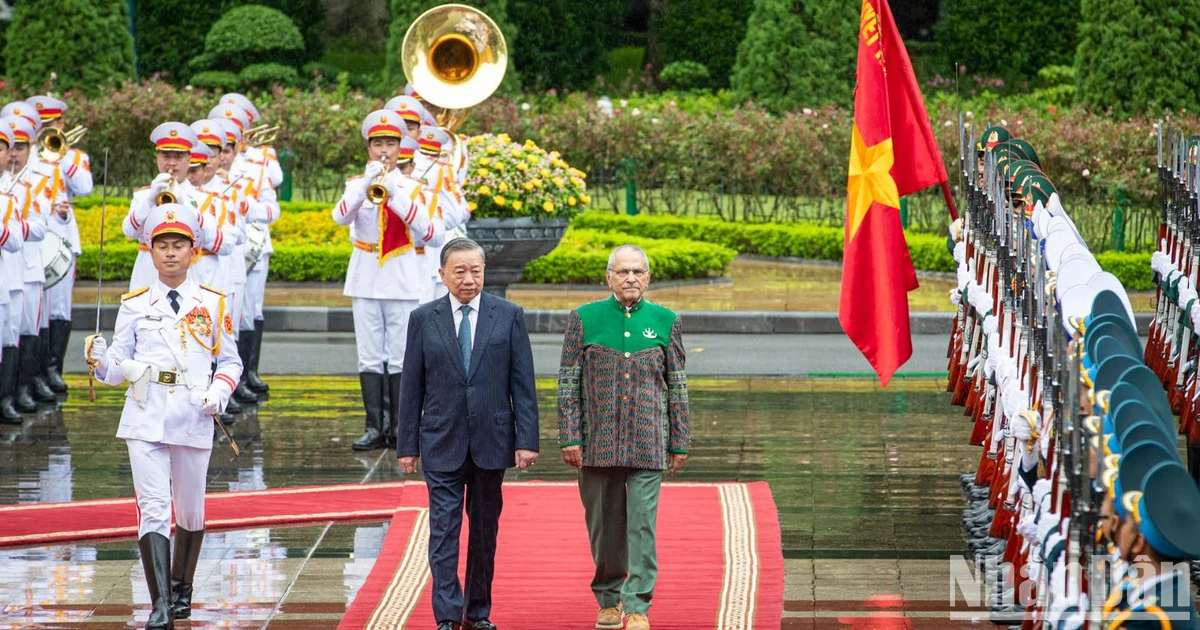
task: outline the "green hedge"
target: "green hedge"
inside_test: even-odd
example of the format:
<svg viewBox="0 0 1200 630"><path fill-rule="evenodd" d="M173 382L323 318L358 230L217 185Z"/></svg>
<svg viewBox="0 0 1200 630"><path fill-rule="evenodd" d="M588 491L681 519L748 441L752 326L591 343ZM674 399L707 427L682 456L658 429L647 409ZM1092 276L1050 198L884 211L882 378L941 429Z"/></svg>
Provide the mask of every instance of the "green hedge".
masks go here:
<svg viewBox="0 0 1200 630"><path fill-rule="evenodd" d="M713 218L684 218L669 216L628 216L602 212L585 212L572 220L573 227L624 233L658 239L680 239L718 244L740 253L776 257L789 257L819 260L842 260L844 229L808 224L753 224L728 222ZM912 260L917 269L933 271L954 271L954 261L947 251L944 237L911 233L906 235Z"/></svg>
<svg viewBox="0 0 1200 630"><path fill-rule="evenodd" d="M1150 266L1151 253L1120 253L1111 251L1101 253L1095 256L1096 260L1104 270L1113 274L1119 279L1127 291L1137 291L1152 290L1156 287L1153 282L1153 273Z"/></svg>
<svg viewBox="0 0 1200 630"><path fill-rule="evenodd" d="M280 203L281 211L286 212L323 212L329 214L336 202L310 201L285 201ZM98 195L90 195L90 196L74 199L74 206L78 209L100 209L102 198ZM106 202L109 207L120 206L127 208L130 204L129 197L108 196Z"/></svg>
<svg viewBox="0 0 1200 630"><path fill-rule="evenodd" d="M572 227L557 248L548 254L529 263L524 272L523 281L533 283L558 284L597 284L602 283L611 249L623 244L633 244L643 248L648 255L655 280L694 279L721 275L736 255L735 251L724 246L683 240L646 238L623 233L581 229Z"/></svg>
<svg viewBox="0 0 1200 630"><path fill-rule="evenodd" d="M732 250L718 245L666 239L660 240L623 234L571 229L557 249L527 266L523 281L550 284L596 284L603 280L609 251L620 244L633 243L647 250L656 279L662 280L720 276L737 253ZM297 282L340 282L344 279L352 248L347 245L326 246L277 244L270 263L270 280ZM137 252L135 243L110 243L104 250L104 281L129 280ZM85 245L77 266L77 278L95 280L97 273L98 245Z"/></svg>

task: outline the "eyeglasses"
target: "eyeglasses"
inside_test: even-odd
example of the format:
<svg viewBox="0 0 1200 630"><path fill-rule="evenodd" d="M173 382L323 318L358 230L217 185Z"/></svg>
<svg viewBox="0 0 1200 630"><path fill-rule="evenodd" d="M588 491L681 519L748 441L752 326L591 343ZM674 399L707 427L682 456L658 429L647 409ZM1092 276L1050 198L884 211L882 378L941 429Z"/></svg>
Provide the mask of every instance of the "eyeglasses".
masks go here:
<svg viewBox="0 0 1200 630"><path fill-rule="evenodd" d="M609 268L608 270L618 276L618 277L625 278L632 276L639 278L644 277L648 272L648 270L639 268L631 269L615 269Z"/></svg>

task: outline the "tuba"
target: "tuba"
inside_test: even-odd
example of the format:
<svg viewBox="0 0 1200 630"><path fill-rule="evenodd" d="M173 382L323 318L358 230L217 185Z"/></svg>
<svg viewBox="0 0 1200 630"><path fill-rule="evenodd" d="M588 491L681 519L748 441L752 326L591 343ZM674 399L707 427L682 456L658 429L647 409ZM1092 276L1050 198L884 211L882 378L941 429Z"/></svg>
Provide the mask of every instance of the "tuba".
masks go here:
<svg viewBox="0 0 1200 630"><path fill-rule="evenodd" d="M38 134L38 143L41 148L39 154L43 162L56 162L62 159L68 150L80 140L87 131L87 127L77 126L65 132L53 127L46 127Z"/></svg>
<svg viewBox="0 0 1200 630"><path fill-rule="evenodd" d="M487 99L500 85L506 72L509 56L504 36L494 21L485 13L475 8L459 4L447 4L430 9L417 18L409 28L402 43L401 60L405 75L421 99L441 110L437 115L438 123L455 142L451 164L460 162L462 147L455 130L465 121L469 108Z"/></svg>

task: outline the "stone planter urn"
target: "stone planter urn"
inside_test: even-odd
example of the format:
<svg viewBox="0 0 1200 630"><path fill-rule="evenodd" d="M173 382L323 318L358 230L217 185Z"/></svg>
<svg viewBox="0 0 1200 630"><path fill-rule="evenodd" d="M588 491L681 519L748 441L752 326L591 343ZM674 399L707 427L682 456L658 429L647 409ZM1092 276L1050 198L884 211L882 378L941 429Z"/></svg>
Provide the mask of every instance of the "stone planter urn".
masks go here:
<svg viewBox="0 0 1200 630"><path fill-rule="evenodd" d="M504 298L509 285L519 280L527 263L553 250L560 242L570 222L563 217L536 221L528 217L512 218L484 218L471 220L467 226L468 236L482 246L486 254L485 291Z"/></svg>

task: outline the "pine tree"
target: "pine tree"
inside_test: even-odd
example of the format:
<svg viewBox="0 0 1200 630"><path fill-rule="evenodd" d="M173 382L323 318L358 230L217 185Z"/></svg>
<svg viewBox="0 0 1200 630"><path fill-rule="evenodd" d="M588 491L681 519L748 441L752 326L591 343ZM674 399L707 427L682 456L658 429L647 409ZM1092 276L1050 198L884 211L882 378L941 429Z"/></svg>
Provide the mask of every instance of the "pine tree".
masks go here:
<svg viewBox="0 0 1200 630"><path fill-rule="evenodd" d="M737 61L732 78L732 87L740 98L749 99L774 111L785 111L805 106L818 106L831 103L850 104L853 93L859 4L842 0L755 0L746 35L738 48Z"/></svg>
<svg viewBox="0 0 1200 630"><path fill-rule="evenodd" d="M391 19L387 44L387 59L382 79L384 92L388 94L400 94L407 80L402 67L401 53L404 37L412 23L422 14L429 9L445 3L438 0L391 0ZM497 25L505 38L510 54L509 66L499 92L514 93L519 90L520 82L512 62L512 55L518 33L516 28L509 19L507 8L508 0L464 0L459 3L478 8L487 14Z"/></svg>
<svg viewBox="0 0 1200 630"><path fill-rule="evenodd" d="M1140 111L1184 108L1197 109L1200 91L1200 57L1194 52L1200 49L1200 6L1190 2L1172 3L1147 3L1130 0L1083 0L1076 65L1076 101L1099 110L1111 108L1115 114L1124 116Z"/></svg>
<svg viewBox="0 0 1200 630"><path fill-rule="evenodd" d="M670 63L680 61L692 61L702 63L709 71L713 87L728 87L737 56L739 45L747 31L747 19L754 4L753 0L665 0L655 3L649 36L655 41L659 56L655 61L657 70Z"/></svg>
<svg viewBox="0 0 1200 630"><path fill-rule="evenodd" d="M21 2L15 6L4 49L7 76L14 85L37 89L49 81L52 73L58 74L54 85L59 89L76 87L90 92L110 80L121 81L133 75L133 41L128 31L124 0L38 0Z"/></svg>

